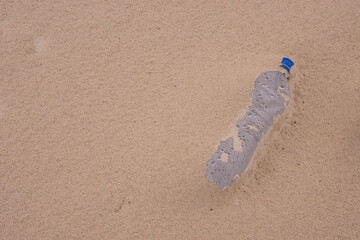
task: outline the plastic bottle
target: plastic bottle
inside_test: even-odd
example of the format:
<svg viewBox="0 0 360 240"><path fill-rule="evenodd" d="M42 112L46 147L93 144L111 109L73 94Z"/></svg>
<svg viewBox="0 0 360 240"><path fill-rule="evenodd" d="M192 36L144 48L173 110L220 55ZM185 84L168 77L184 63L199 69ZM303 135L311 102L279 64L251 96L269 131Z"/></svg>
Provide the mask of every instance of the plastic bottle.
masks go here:
<svg viewBox="0 0 360 240"><path fill-rule="evenodd" d="M241 151L234 150L234 138L230 137L224 141L221 141L217 150L207 162L206 179L212 183L215 183L221 189L232 184L236 180L236 176L242 176L252 158L259 143L263 137L267 132L273 123L275 117L281 115L290 102L290 91L287 77L290 72L291 68L294 64L289 58L283 58L281 63L282 71L268 71L260 74L255 83L254 90L251 92L252 104L248 109L243 118L237 121L236 126L238 129L237 139L241 142ZM222 154L227 154L227 161L221 161Z"/></svg>

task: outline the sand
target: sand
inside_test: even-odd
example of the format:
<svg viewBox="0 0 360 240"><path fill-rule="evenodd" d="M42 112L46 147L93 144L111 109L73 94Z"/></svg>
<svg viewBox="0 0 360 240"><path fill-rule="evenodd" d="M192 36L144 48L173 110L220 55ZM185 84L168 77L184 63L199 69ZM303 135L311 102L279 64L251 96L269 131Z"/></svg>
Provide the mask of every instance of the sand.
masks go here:
<svg viewBox="0 0 360 240"><path fill-rule="evenodd" d="M359 1L151 1L13 1L1 0L0 12L0 239L360 239L360 234L360 22ZM275 127L253 160L257 163L226 191L221 191L205 180L206 162L216 149L218 143L232 132L236 121L250 104L250 92L259 73L277 68L283 56L289 57L296 63L292 73L295 80L290 114Z"/></svg>

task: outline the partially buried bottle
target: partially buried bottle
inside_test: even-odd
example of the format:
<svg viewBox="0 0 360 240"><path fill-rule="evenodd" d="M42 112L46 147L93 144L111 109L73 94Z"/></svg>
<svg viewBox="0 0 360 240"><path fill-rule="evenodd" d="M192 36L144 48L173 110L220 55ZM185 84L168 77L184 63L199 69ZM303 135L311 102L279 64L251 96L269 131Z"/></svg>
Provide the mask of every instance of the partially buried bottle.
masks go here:
<svg viewBox="0 0 360 240"><path fill-rule="evenodd" d="M290 91L287 76L290 72L291 68L294 64L289 58L283 58L280 66L287 71L268 71L260 74L255 83L254 90L251 92L252 104L248 109L243 118L237 121L236 126L238 130L237 137L241 144L241 151L234 150L234 138L230 137L224 141L221 141L217 150L207 162L207 166L206 177L209 182L214 183L221 189L232 184L236 180L236 176L242 176L252 158L260 141L267 132L273 123L275 117L282 114L290 101ZM223 154L227 155L227 161L221 160Z"/></svg>

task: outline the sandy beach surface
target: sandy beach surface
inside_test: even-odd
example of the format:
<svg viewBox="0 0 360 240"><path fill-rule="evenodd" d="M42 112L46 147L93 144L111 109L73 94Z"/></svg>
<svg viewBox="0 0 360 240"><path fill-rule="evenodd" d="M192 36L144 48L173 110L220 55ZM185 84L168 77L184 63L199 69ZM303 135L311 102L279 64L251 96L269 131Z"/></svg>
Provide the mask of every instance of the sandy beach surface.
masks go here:
<svg viewBox="0 0 360 240"><path fill-rule="evenodd" d="M270 0L264 1L24 1L0 0L0 239L323 239L360 239L360 0L301 1ZM293 93L288 114L275 127L257 153L251 168L227 190L220 190L205 179L206 162L215 151L218 144L233 132L236 120L245 112L251 101L250 94L257 76L267 70L276 70L284 55L296 62L292 71Z"/></svg>

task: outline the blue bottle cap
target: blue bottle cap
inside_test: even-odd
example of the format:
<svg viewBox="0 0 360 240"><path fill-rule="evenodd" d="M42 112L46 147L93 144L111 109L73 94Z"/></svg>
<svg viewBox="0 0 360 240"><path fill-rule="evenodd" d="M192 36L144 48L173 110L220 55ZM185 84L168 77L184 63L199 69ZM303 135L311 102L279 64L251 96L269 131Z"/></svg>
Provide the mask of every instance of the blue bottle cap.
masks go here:
<svg viewBox="0 0 360 240"><path fill-rule="evenodd" d="M284 68L290 73L290 71L291 67L295 64L294 63L291 59L284 57L282 60L282 61L280 66Z"/></svg>

